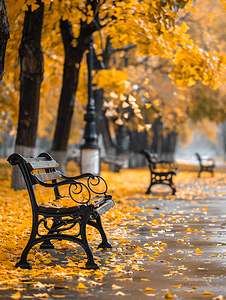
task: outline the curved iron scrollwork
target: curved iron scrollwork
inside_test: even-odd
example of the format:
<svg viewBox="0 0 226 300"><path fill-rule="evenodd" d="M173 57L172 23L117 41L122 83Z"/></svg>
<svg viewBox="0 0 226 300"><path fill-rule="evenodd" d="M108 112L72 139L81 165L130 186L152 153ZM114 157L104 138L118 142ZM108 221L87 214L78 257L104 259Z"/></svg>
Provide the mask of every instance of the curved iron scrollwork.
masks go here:
<svg viewBox="0 0 226 300"><path fill-rule="evenodd" d="M91 194L89 189L88 188L84 183L78 182L75 181L74 183L70 184L69 189L69 194L72 200L80 204L86 204L90 201L91 197ZM75 199L73 196L75 195L79 195L80 193L79 200Z"/></svg>
<svg viewBox="0 0 226 300"><path fill-rule="evenodd" d="M102 194L106 194L108 188L107 185L106 181L100 176L95 176L95 178L89 177L87 181L88 186L89 188L93 193L101 195ZM100 191L94 190L94 187L99 187L103 188L103 191Z"/></svg>
<svg viewBox="0 0 226 300"><path fill-rule="evenodd" d="M38 222L38 230L42 222L44 226L44 227L48 232L48 234L55 234L53 233L59 234L65 231L67 231L73 228L77 224L81 224L80 219L76 218L72 218L74 217L72 215L71 218L63 219L61 217L55 218L53 218L53 222L51 226L52 227L48 226L48 221L46 217L41 218ZM39 237L45 236L47 234L43 234L39 232L39 229L37 233ZM74 237L77 237L81 235L80 229L78 233L79 234L74 235ZM67 226L68 225L70 226ZM64 227L65 226L67 227Z"/></svg>

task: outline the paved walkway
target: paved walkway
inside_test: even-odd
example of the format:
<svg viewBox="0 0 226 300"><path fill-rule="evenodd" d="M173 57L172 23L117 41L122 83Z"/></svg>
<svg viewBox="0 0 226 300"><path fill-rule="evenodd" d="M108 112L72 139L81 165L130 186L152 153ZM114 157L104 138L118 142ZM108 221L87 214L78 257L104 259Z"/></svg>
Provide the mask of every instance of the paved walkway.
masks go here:
<svg viewBox="0 0 226 300"><path fill-rule="evenodd" d="M226 260L226 187L225 180L222 176L209 182L209 177L201 179L192 178L178 184L178 193L176 198L169 196L165 189L157 190L153 197L142 196L130 197L131 210L126 218L122 219L120 224L113 229L106 222L105 227L109 230L109 239L114 247L109 251L94 250L95 257L100 258L99 263L101 267L100 271L94 272L88 277L83 274L62 280L40 278L41 284L36 286L24 283L21 287L21 299L53 298L78 299L127 299L131 300L148 299L226 299L226 286L225 282ZM18 291L18 287L14 290L6 290L0 289L0 299L12 299L11 296ZM79 283L85 284L85 289L77 289ZM117 207L122 204L118 203L114 211L117 213ZM24 284L26 284L26 292L23 292Z"/></svg>

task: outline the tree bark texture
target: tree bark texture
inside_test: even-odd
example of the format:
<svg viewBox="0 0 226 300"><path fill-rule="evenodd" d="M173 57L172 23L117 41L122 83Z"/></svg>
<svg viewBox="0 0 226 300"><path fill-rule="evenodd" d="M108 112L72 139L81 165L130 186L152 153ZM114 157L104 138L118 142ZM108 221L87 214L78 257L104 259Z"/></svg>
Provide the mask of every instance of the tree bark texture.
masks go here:
<svg viewBox="0 0 226 300"><path fill-rule="evenodd" d="M92 36L93 32L97 30L93 23L89 24L83 23L81 24L81 28L80 35L77 40L77 45L73 47L73 42L74 40L71 23L67 20L61 20L60 23L61 33L65 51L65 58L64 65L63 80L59 104L58 109L57 121L52 145L51 153L53 157L57 159L61 167L61 171L64 172L66 171L66 154L70 131L75 99L76 92L77 90L80 65L84 53L88 48L89 44L92 40Z"/></svg>
<svg viewBox="0 0 226 300"><path fill-rule="evenodd" d="M34 151L36 141L38 121L39 109L40 89L44 71L44 63L43 54L41 46L41 39L44 9L44 5L40 0L36 2L41 6L36 11L31 12L30 8L25 13L24 24L21 43L19 49L20 64L21 68L20 79L20 103L18 127L16 141L15 152L17 152L24 156L32 156ZM13 169L11 186L15 189L21 189L25 188L24 182L21 178L20 171L16 168Z"/></svg>
<svg viewBox="0 0 226 300"><path fill-rule="evenodd" d="M161 155L163 159L167 160L168 161L172 161L174 160L174 156L176 144L177 138L177 133L175 132L169 132L165 138L163 138L162 151Z"/></svg>
<svg viewBox="0 0 226 300"><path fill-rule="evenodd" d="M0 81L2 80L4 73L4 68L5 54L7 42L9 38L10 34L10 27L8 21L7 12L7 8L6 4L4 0L0 0Z"/></svg>
<svg viewBox="0 0 226 300"><path fill-rule="evenodd" d="M152 126L153 136L151 147L151 151L152 150L160 156L161 156L162 152L163 135L162 134L162 123L160 118L158 117L154 122Z"/></svg>

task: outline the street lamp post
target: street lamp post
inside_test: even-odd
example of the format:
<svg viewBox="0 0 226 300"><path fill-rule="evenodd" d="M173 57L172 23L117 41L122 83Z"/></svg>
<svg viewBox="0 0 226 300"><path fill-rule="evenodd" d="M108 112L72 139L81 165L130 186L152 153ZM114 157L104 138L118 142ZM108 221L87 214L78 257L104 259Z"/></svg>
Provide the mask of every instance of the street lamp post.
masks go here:
<svg viewBox="0 0 226 300"><path fill-rule="evenodd" d="M85 143L81 147L81 162L80 166L81 170L81 174L89 172L95 175L100 175L100 150L98 146L98 138L96 122L96 113L95 100L93 97L92 75L93 65L93 42L90 42L89 46L89 50L87 54L88 78L88 102L86 110L85 119L86 123L84 137Z"/></svg>

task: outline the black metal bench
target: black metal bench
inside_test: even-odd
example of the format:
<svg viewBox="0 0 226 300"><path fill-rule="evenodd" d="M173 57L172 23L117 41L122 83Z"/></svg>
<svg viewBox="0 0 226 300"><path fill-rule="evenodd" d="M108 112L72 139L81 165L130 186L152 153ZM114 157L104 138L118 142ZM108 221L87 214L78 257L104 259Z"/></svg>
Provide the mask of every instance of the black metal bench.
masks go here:
<svg viewBox="0 0 226 300"><path fill-rule="evenodd" d="M198 173L198 177L200 177L201 172L208 172L212 174L212 178L214 175L214 170L213 170L215 166L214 160L211 158L206 158L202 157L197 153L195 153L196 156L199 162L199 164L200 168Z"/></svg>
<svg viewBox="0 0 226 300"><path fill-rule="evenodd" d="M165 161L166 160L158 160L157 155L145 149L146 150L141 150L140 153L144 155L147 159L150 171L150 175L151 179L150 184L146 192L146 194L151 194L151 187L154 185L161 184L168 185L172 190L172 195L175 195L176 191L175 184L174 186L173 180L173 176L175 176L179 171L176 167L175 169L174 163Z"/></svg>
<svg viewBox="0 0 226 300"><path fill-rule="evenodd" d="M31 265L27 260L27 256L31 248L41 242L40 249L53 249L54 246L50 240L67 240L79 244L84 250L87 256L86 269L96 269L100 267L95 263L92 252L87 240L86 231L87 224L92 226L98 230L101 236L102 240L99 246L101 248L110 248L111 246L108 242L106 235L102 226L100 216L114 206L114 202L111 195L107 195L107 185L105 181L102 177L87 173L74 177L68 177L57 171L58 163L47 153L41 153L38 157L30 158L25 158L18 154L14 153L8 157L8 162L14 166L18 165L23 175L29 195L31 203L33 217L32 228L29 240L22 253L20 260L15 266L25 269L31 269ZM40 185L48 189L48 196L52 193L53 197L52 202L48 204L39 204L37 200L37 189L33 188ZM66 187L68 191L66 196L61 195L60 187ZM75 205L59 205L59 201L66 203L76 201ZM103 187L101 191L97 190L99 186ZM83 182L84 178L86 183Z"/></svg>

